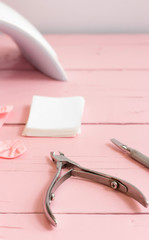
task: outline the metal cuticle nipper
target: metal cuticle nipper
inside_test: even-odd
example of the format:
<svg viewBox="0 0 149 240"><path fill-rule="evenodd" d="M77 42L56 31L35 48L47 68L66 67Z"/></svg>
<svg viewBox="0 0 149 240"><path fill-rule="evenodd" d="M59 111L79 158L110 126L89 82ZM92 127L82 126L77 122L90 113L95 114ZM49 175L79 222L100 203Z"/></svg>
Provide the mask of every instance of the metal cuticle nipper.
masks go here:
<svg viewBox="0 0 149 240"><path fill-rule="evenodd" d="M141 191L131 184L121 179L105 174L85 168L81 166L75 162L68 159L64 154L60 152L59 155L56 155L55 152L51 152L51 156L52 160L56 163L57 168L57 172L47 191L44 204L44 210L47 217L51 224L55 226L57 225L57 221L51 210L50 206L51 202L54 198L54 193L59 186L66 180L72 176L86 179L99 183L103 184L117 191L119 191L141 203L144 207L148 207L148 202L145 197L141 192L139 192ZM61 176L61 172L63 168L69 169L68 170L68 171L62 175Z"/></svg>

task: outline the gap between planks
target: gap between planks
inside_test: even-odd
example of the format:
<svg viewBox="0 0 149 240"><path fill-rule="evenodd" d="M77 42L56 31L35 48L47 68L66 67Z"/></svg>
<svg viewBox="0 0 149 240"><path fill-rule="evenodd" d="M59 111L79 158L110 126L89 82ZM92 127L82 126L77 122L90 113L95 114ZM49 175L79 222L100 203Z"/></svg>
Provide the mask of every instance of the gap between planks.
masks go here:
<svg viewBox="0 0 149 240"><path fill-rule="evenodd" d="M78 212L66 212L68 213L63 212L59 213L60 212L53 212L54 215L79 215L86 216L84 215L92 216L96 216L94 215L99 216L124 216L122 215L129 216L140 216L140 215L142 216L147 215L145 216L149 215L149 213L143 212L139 213L141 212L129 213L125 212L124 214L124 212L120 213L122 212L114 213L116 212L110 213L103 213L93 212L95 213L87 212L82 212L84 213ZM0 212L0 215L43 215L44 217L45 213L43 212Z"/></svg>
<svg viewBox="0 0 149 240"><path fill-rule="evenodd" d="M95 71L102 71L100 72L104 71L106 72L109 71L115 71L113 72L117 71L121 72L122 71L129 71L127 72L136 71L149 71L149 68L64 68L65 71L76 71L80 72L79 71L83 72L83 71L87 72L86 71L90 72ZM42 72L32 69L18 68L14 69L16 68L11 69L3 68L4 69L0 69L0 71L8 71L6 72L12 71L10 72L14 71L18 71L19 72L24 71L33 72L37 72L41 73ZM45 75L43 74L43 76L47 76Z"/></svg>
<svg viewBox="0 0 149 240"><path fill-rule="evenodd" d="M122 122L124 123L118 122L96 122L98 123L91 122L87 123L89 122L82 122L81 125L149 125L149 122L144 122L146 123L140 122L135 123L137 122L127 122L129 123ZM24 126L27 124L25 123L6 123L2 126Z"/></svg>

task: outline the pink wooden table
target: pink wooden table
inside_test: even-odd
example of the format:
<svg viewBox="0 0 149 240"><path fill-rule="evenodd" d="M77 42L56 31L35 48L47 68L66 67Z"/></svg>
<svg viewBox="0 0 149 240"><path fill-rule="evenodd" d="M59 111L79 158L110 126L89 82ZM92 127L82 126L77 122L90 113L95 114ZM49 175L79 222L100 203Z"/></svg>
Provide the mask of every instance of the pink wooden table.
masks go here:
<svg viewBox="0 0 149 240"><path fill-rule="evenodd" d="M53 211L57 218L58 222L57 228L52 228L45 217L43 210L43 196L55 172L55 165L48 160L50 151L60 150L73 160L89 168L119 177L135 185L149 198L149 170L123 154L110 144L110 139L114 137L148 155L149 151L148 145L149 141L149 35L50 35L46 37L56 51L69 79L67 82L54 81L36 70L23 58L19 50L9 36L0 35L0 105L14 104L14 110L7 122L0 130L1 140L19 138L25 143L28 152L14 160L6 160L0 159L0 240L10 239L14 240L19 239L23 240L30 239L63 239L67 240L80 239L123 239L149 240L149 208L145 208L135 201L118 192L117 193L103 185L87 182L82 180L70 179L57 190L55 199L52 206ZM28 117L31 101L33 95L64 97L78 95L84 96L86 103L82 123L82 134L74 138L29 138L21 136L23 129Z"/></svg>

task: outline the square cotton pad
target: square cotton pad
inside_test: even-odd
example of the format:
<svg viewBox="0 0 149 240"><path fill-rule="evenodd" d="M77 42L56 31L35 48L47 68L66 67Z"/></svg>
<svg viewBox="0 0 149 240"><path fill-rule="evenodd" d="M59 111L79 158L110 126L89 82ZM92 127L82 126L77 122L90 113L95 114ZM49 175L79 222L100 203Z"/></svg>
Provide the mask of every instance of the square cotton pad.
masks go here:
<svg viewBox="0 0 149 240"><path fill-rule="evenodd" d="M23 132L23 136L50 137L71 137L77 135L80 131L82 115L83 113L85 101L83 97L79 96L69 97L62 97L58 98L54 97L34 96L33 97L30 112L28 120Z"/></svg>

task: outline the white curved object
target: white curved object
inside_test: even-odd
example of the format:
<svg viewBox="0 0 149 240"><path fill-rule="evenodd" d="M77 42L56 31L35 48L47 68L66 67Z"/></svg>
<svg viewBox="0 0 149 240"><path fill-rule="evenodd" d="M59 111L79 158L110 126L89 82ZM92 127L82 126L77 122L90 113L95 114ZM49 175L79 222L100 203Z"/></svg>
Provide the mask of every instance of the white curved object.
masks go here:
<svg viewBox="0 0 149 240"><path fill-rule="evenodd" d="M42 72L52 78L59 80L67 80L67 78L63 69L61 65L58 60L57 56L55 52L48 42L45 39L39 31L28 21L22 16L14 10L5 4L0 1L0 31L1 31L11 36L17 44L21 50L26 59Z"/></svg>

